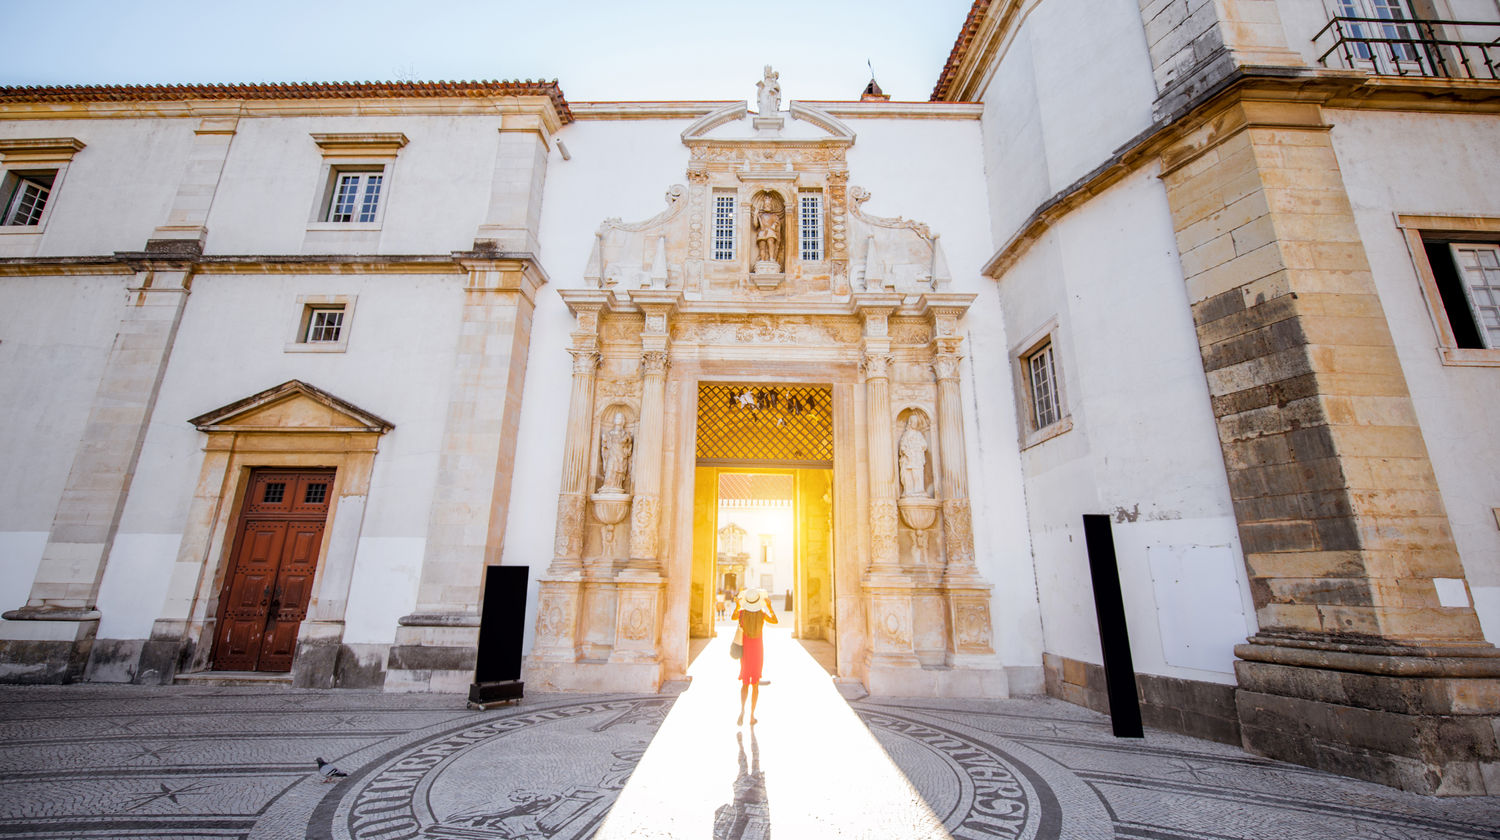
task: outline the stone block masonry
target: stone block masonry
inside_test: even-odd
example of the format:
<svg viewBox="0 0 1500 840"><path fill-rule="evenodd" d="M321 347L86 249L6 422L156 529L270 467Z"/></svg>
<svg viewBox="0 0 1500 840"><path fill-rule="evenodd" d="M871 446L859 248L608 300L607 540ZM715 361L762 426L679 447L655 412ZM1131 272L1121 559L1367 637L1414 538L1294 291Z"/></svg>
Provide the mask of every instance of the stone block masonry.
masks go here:
<svg viewBox="0 0 1500 840"><path fill-rule="evenodd" d="M1424 793L1498 793L1483 781L1500 759L1494 724L1500 708L1500 653L1484 642L1474 608L1442 606L1433 579L1464 577L1445 510L1319 106L1234 93L1209 108L1162 157L1166 186L1261 633L1237 649L1238 705L1244 744L1251 750Z"/></svg>

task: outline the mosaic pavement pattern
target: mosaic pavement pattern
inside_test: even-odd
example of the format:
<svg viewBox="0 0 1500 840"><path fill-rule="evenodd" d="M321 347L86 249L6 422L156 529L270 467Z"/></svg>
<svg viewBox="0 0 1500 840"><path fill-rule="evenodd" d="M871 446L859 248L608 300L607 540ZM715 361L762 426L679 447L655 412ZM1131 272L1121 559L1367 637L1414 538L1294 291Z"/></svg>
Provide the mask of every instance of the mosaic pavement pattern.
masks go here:
<svg viewBox="0 0 1500 840"><path fill-rule="evenodd" d="M793 662L800 647L769 641L759 727L734 728L734 687L700 691L701 677L681 696L541 695L492 711L467 711L456 696L189 687L81 686L0 688L0 838L290 838L452 840L665 836L799 840L804 837L1135 838L1146 840L1320 838L1399 840L1500 837L1500 798L1433 799L1248 756L1232 747L1152 731L1140 741L1116 741L1102 716L1048 698L1008 701L854 701L836 713L817 706L832 689L825 676L810 688ZM879 748L852 758L820 747L821 733L843 727L841 714ZM874 786L887 771L908 785L921 815L902 802L884 809L870 798L901 799ZM325 784L313 769L320 755L350 774Z"/></svg>

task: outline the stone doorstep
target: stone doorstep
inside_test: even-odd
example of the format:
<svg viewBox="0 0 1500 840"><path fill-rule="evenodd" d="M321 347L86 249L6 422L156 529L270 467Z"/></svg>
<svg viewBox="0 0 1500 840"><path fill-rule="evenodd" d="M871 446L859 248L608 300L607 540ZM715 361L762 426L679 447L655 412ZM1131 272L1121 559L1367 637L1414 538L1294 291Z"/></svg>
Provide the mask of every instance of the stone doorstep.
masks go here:
<svg viewBox="0 0 1500 840"><path fill-rule="evenodd" d="M225 687L261 686L277 686L290 688L292 684L292 676L290 672L215 671L205 671L186 674L179 674L174 677L173 684Z"/></svg>

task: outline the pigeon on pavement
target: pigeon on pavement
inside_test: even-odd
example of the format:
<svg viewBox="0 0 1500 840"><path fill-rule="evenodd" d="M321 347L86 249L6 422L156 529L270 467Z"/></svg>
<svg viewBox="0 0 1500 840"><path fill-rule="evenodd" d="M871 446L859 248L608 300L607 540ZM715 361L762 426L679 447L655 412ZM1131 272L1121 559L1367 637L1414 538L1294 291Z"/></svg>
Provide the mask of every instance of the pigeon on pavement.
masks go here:
<svg viewBox="0 0 1500 840"><path fill-rule="evenodd" d="M318 771L322 777L324 783L334 781L339 778L348 776L347 772L340 770L332 764L327 762L319 756L316 760Z"/></svg>

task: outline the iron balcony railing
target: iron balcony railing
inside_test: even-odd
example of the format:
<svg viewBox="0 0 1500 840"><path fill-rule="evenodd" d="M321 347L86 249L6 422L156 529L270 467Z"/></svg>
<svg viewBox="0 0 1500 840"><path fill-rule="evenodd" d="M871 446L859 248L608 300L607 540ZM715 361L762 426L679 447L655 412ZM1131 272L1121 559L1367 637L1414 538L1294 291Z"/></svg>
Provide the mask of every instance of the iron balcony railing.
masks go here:
<svg viewBox="0 0 1500 840"><path fill-rule="evenodd" d="M1332 42L1318 58L1319 65L1354 69L1381 75L1498 80L1500 76L1500 22L1458 21L1414 18L1401 20L1380 18L1336 16L1312 39L1316 46Z"/></svg>

